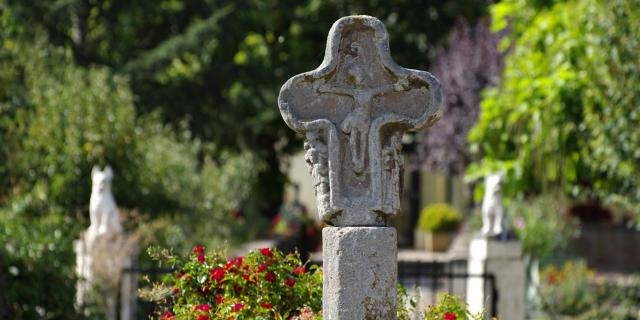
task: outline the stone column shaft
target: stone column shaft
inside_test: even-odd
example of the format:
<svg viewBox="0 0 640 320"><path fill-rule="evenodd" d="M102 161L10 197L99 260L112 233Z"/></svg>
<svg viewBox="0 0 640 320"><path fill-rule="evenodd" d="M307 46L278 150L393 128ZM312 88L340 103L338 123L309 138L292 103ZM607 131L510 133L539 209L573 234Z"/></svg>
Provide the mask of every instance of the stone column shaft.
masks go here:
<svg viewBox="0 0 640 320"><path fill-rule="evenodd" d="M323 318L329 320L353 320L376 319L392 320L396 319L397 247L397 236L395 228L389 227L328 227L323 229Z"/></svg>

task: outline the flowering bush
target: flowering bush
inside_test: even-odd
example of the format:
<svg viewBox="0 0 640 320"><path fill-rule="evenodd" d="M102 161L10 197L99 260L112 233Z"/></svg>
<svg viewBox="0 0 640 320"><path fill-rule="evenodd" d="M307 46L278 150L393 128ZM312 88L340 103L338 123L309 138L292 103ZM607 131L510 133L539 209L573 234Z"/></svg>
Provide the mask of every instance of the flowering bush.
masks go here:
<svg viewBox="0 0 640 320"><path fill-rule="evenodd" d="M562 315L573 316L582 314L599 302L594 291L590 286L589 281L594 277L594 272L588 268L584 263L576 263L568 260L560 269L552 265L544 269L541 273L541 284L539 288L539 296L542 311L551 316L558 316Z"/></svg>
<svg viewBox="0 0 640 320"><path fill-rule="evenodd" d="M320 269L315 266L308 267L301 262L297 254L285 255L276 250L265 248L228 261L222 252L206 253L204 246L196 246L188 259L183 260L173 255L167 250L150 249L150 255L163 263L169 263L171 267L177 271L164 279L162 283L143 295L152 300L161 301L161 310L157 310L162 320L177 319L194 319L198 320L219 319L285 319L302 314L315 314L321 310L322 292L322 277Z"/></svg>
<svg viewBox="0 0 640 320"><path fill-rule="evenodd" d="M316 266L308 266L301 262L298 254L285 255L276 249L265 248L250 252L247 255L228 260L223 251L205 252L204 246L195 246L186 260L173 255L171 251L151 248L148 251L152 258L177 271L167 276L150 290L143 290L142 295L145 299L159 302L157 317L162 320L188 319L201 320L226 319L258 319L322 320L322 269ZM424 320L481 320L481 316L472 315L467 311L467 307L457 296L442 294L438 304L426 310ZM416 311L416 297L409 295L402 286L398 286L398 304L397 319L402 320L412 319Z"/></svg>
<svg viewBox="0 0 640 320"><path fill-rule="evenodd" d="M457 296L445 293L439 295L438 302L437 304L429 306L425 313L424 320L480 320L484 319L482 313L473 314L468 311L468 306Z"/></svg>

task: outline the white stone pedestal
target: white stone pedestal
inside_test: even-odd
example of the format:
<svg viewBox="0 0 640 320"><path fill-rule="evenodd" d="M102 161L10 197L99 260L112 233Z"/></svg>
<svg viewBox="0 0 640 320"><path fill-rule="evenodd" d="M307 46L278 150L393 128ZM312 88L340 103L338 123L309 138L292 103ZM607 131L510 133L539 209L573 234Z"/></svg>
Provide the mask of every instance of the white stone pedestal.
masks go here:
<svg viewBox="0 0 640 320"><path fill-rule="evenodd" d="M120 297L120 320L135 319L137 296L137 280L134 273L123 273L123 269L135 267L135 258L138 253L138 247L134 238L121 233L116 233L96 236L92 241L87 241L86 233L82 233L80 239L75 240L73 244L76 255L76 272L78 279L76 286L76 309L84 311L86 305L97 304L107 320L118 320L118 297Z"/></svg>
<svg viewBox="0 0 640 320"><path fill-rule="evenodd" d="M396 319L397 245L397 236L395 228L389 227L325 227L323 231L323 311L324 320L352 320L377 319L392 320Z"/></svg>
<svg viewBox="0 0 640 320"><path fill-rule="evenodd" d="M487 309L492 298L488 286L489 280L474 276L485 274L493 274L495 278L495 283L498 294L497 306L497 313L501 319L518 320L524 320L526 311L525 299L526 281L525 267L522 256L522 247L520 241L515 240L507 241L501 241L485 238L475 238L470 242L469 251L468 272L470 276L467 283L467 302L471 311L475 313Z"/></svg>

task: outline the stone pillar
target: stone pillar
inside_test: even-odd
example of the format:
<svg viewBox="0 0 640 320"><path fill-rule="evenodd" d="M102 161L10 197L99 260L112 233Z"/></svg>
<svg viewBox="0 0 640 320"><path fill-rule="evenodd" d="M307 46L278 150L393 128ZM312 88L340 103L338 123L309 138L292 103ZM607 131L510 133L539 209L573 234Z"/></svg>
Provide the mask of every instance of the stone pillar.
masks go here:
<svg viewBox="0 0 640 320"><path fill-rule="evenodd" d="M492 274L495 278L495 284L498 295L497 300L496 310L501 319L524 320L526 313L526 301L525 297L526 287L526 273L522 255L522 247L519 240L501 241L483 237L471 240L469 251L468 272L471 276L477 275ZM486 287L488 280L476 277L470 277L467 283L467 301L471 312L490 311L486 309L494 297L491 296L490 288Z"/></svg>
<svg viewBox="0 0 640 320"><path fill-rule="evenodd" d="M323 313L324 319L396 319L397 247L397 237L395 228L387 227L329 227L323 229L323 266L324 270L323 287Z"/></svg>
<svg viewBox="0 0 640 320"><path fill-rule="evenodd" d="M278 103L283 119L290 128L305 136L305 160L312 178L320 219L332 226L323 230L323 262L324 268L323 317L330 320L396 319L397 236L394 228L386 227L389 220L399 213L403 164L401 150L403 132L426 128L438 118L436 113L442 101L442 91L436 78L427 72L402 68L391 59L386 29L379 19L368 16L351 16L338 19L329 32L324 61L317 69L292 77L281 88Z"/></svg>

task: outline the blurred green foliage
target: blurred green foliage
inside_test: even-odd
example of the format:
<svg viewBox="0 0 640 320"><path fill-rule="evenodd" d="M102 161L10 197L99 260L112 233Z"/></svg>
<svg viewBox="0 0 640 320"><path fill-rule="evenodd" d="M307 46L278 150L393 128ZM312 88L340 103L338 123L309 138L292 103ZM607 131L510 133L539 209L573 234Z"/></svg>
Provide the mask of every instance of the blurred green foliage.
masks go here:
<svg viewBox="0 0 640 320"><path fill-rule="evenodd" d="M90 172L93 165L112 165L116 173L113 189L119 206L127 211L136 209L145 241L176 246L190 246L193 241L204 239L211 243L240 239L247 234L243 218L231 218L230 212L239 208L248 198L262 164L252 153L219 151L214 158L208 155L216 146L193 138L185 127L164 125L157 114L150 113L138 118L134 105L134 99L126 77L115 75L105 67L77 65L70 50L50 44L46 36L37 28L27 31L3 4L0 25L0 175L0 242L5 245L0 252L1 282L4 291L0 297L0 315L10 315L14 318L73 318L74 281L71 242L88 224L88 205L91 189Z"/></svg>
<svg viewBox="0 0 640 320"><path fill-rule="evenodd" d="M553 319L594 320L601 319L624 320L634 320L640 318L640 280L636 277L628 277L622 281L611 278L607 281L603 278L598 276L581 261L567 261L561 266L549 265L540 272L539 298L535 305L539 312L533 319Z"/></svg>
<svg viewBox="0 0 640 320"><path fill-rule="evenodd" d="M315 68L322 62L327 33L333 22L342 16L353 14L370 14L381 19L389 29L392 53L400 65L420 69L427 69L431 49L444 39L455 18L461 15L471 20L484 13L488 2L469 0L439 1L374 0L330 1L198 0L127 1L60 0L56 1L29 0L2 0L10 5L24 25L41 27L55 44L70 48L76 61L81 65L102 65L117 73L129 76L137 110L143 114L158 110L165 123L185 122L193 136L215 144L225 150L253 150L271 169L260 172L259 187L254 197L261 198L261 208L274 214L280 204L285 178L281 172L280 157L300 149L302 144L281 119L276 101L280 86L291 76Z"/></svg>
<svg viewBox="0 0 640 320"><path fill-rule="evenodd" d="M0 208L0 271L0 319L79 319L73 308L75 289L75 274L73 266L75 259L72 249L72 241L80 231L80 225L54 209L46 217L35 219L26 217L16 208L8 209Z"/></svg>
<svg viewBox="0 0 640 320"><path fill-rule="evenodd" d="M90 171L93 166L110 164L115 172L113 191L119 206L128 217L124 223L137 224L143 244L153 242L181 250L192 245L194 239L205 239L212 245L223 239L244 238L261 222L250 212L229 214L232 210L253 207L277 210L284 182L280 157L294 151L302 145L282 121L275 105L279 86L292 75L315 68L322 59L326 35L332 23L341 16L354 13L372 14L382 19L389 29L392 49L399 64L426 70L431 48L443 38L455 18L463 14L469 21L483 13L487 3L470 0L442 1L371 0L345 1L262 1L164 0L160 1L30 0L0 0L0 217L3 221L0 242L8 245L0 250L0 287L8 289L0 295L0 307L14 318L74 318L71 240L86 226L90 187Z"/></svg>
<svg viewBox="0 0 640 320"><path fill-rule="evenodd" d="M541 1L507 0L494 5L491 10L495 29L510 28L511 32L502 43L503 49L510 48L501 85L485 92L480 119L469 135L472 150L481 157L466 171L469 178L476 178L494 170L507 170L505 193L512 196L560 191L572 197L584 197L613 204L640 213L640 90L638 90L640 62L636 55L640 50L640 7L636 0L586 1Z"/></svg>
<svg viewBox="0 0 640 320"><path fill-rule="evenodd" d="M511 202L508 211L509 215L509 219L513 226L513 230L522 242L523 252L527 255L529 259L546 262L549 258L565 249L571 237L575 235L576 231L576 227L573 221L563 215L563 211L565 207L562 201L551 196L542 196L526 201L515 201Z"/></svg>

